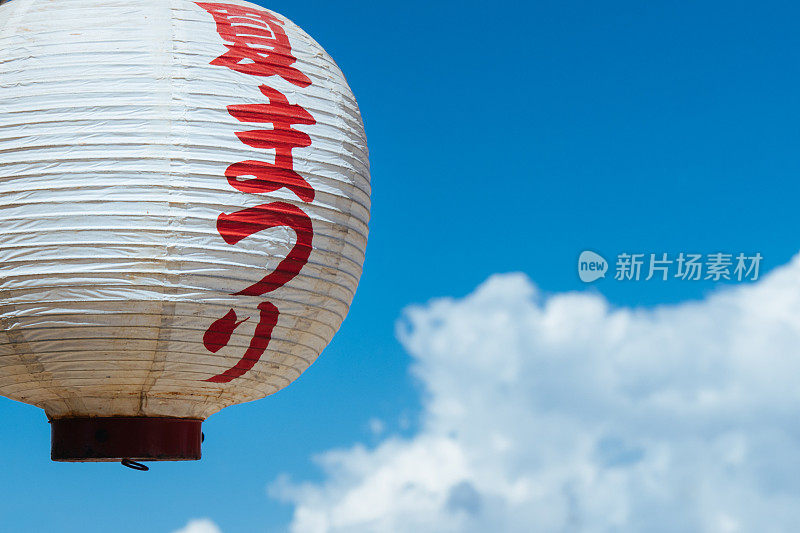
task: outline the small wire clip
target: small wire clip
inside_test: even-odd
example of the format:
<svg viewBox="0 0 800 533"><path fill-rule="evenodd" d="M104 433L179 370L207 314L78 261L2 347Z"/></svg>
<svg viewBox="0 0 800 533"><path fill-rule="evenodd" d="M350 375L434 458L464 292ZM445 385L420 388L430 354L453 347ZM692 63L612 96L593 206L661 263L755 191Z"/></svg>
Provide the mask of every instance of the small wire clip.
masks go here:
<svg viewBox="0 0 800 533"><path fill-rule="evenodd" d="M121 460L121 464L126 467L130 468L134 470L143 471L149 471L149 467L141 463L136 462L126 458Z"/></svg>

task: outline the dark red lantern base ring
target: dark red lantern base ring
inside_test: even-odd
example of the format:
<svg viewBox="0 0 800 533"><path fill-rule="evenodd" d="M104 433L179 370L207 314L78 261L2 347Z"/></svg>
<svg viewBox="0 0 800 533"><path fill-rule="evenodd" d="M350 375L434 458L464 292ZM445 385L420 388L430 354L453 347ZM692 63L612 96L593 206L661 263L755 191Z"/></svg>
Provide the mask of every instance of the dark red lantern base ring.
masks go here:
<svg viewBox="0 0 800 533"><path fill-rule="evenodd" d="M201 420L196 419L135 417L86 417L84 418L67 418L51 420L51 458L55 461L83 462L118 461L125 459L136 461L166 461L197 460L201 459Z"/></svg>

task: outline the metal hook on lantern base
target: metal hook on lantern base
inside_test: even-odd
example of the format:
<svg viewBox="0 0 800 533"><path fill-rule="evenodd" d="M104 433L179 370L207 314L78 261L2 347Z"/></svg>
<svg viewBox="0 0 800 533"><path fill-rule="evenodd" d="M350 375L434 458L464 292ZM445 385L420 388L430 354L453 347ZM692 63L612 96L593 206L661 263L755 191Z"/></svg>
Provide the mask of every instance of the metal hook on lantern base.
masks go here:
<svg viewBox="0 0 800 533"><path fill-rule="evenodd" d="M149 467L141 463L136 462L126 458L121 460L121 464L126 467L139 471L149 471Z"/></svg>

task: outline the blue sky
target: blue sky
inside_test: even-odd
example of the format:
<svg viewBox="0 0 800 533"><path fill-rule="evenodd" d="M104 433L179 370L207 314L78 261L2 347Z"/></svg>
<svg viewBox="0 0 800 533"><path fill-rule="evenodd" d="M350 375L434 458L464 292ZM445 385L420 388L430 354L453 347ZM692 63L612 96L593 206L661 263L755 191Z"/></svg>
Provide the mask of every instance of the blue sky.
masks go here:
<svg viewBox="0 0 800 533"><path fill-rule="evenodd" d="M205 423L204 459L199 463L157 464L146 475L111 464L58 464L49 462L49 428L41 410L2 399L4 417L0 453L5 459L0 519L6 531L117 532L173 532L192 518L210 517L226 533L285 530L293 508L267 496L267 486L281 474L321 483L324 475L310 459L315 454L361 442L370 447L381 439L370 431L370 419L384 420L387 434L414 436L426 391L408 371L412 359L396 337L396 324L406 306L444 296L463 298L494 273L523 272L546 296L573 290L602 295L613 307L648 307L702 299L715 289L711 283L622 283L607 279L588 287L579 282L574 265L581 251L592 248L610 258L621 252L761 252L764 273L788 262L798 249L795 227L800 226L797 201L800 155L800 35L796 26L800 9L792 2L492 2L275 2L264 5L294 20L325 47L343 69L359 101L370 142L373 188L371 234L364 274L349 317L324 355L295 384L268 399L224 410Z"/></svg>

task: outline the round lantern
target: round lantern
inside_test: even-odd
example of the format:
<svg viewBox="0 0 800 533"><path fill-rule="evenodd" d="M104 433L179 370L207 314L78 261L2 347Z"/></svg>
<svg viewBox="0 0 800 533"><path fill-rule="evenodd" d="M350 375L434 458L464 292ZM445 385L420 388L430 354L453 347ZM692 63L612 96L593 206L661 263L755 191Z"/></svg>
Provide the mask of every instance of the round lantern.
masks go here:
<svg viewBox="0 0 800 533"><path fill-rule="evenodd" d="M257 5L235 0L217 3L176 0L9 0L0 5L0 395L44 408L52 426L52 459L68 461L200 459L201 421L226 406L262 398L287 386L311 364L330 341L346 315L360 277L368 234L370 181L366 140L357 104L338 66L313 39L287 19Z"/></svg>

